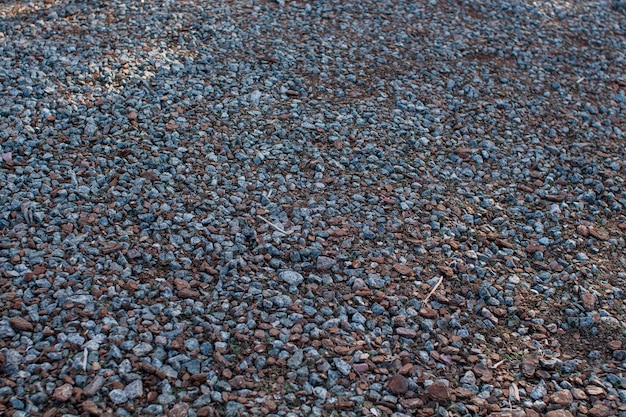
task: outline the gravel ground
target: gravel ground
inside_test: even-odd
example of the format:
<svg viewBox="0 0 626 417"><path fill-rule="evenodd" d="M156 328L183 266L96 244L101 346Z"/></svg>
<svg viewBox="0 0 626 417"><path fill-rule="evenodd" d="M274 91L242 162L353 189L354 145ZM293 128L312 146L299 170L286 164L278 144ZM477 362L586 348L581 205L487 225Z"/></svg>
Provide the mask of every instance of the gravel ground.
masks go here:
<svg viewBox="0 0 626 417"><path fill-rule="evenodd" d="M626 416L626 253L626 3L619 1L434 0L218 1L46 1L0 3L0 414L8 416L439 416Z"/></svg>

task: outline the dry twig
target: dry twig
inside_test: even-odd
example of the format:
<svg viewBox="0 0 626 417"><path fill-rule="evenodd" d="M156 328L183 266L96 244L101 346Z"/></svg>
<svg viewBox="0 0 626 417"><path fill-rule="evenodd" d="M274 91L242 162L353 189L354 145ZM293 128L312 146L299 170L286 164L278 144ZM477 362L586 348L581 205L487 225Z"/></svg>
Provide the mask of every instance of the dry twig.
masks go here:
<svg viewBox="0 0 626 417"><path fill-rule="evenodd" d="M87 371L87 367L88 351L87 347L84 348L83 357L83 364L82 362L83 371L85 372Z"/></svg>
<svg viewBox="0 0 626 417"><path fill-rule="evenodd" d="M260 215L257 215L257 217L272 227L279 232L285 234L285 235L289 235L293 233L293 231L290 231L288 232L284 230L275 224L266 219Z"/></svg>
<svg viewBox="0 0 626 417"><path fill-rule="evenodd" d="M424 299L422 302L422 305L425 305L433 294L438 288L441 284L444 278L443 275L442 275L436 285L435 285Z"/></svg>

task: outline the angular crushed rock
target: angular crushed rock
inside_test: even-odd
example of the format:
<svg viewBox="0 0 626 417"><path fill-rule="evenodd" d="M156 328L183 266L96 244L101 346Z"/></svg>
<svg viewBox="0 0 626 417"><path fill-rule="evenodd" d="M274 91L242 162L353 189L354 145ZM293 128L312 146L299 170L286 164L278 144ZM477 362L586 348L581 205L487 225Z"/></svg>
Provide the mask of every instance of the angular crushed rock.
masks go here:
<svg viewBox="0 0 626 417"><path fill-rule="evenodd" d="M626 415L624 312L626 205L626 128L625 7L619 2L428 1L195 1L159 2L46 0L37 2L3 2L0 9L0 415L166 415L171 417L259 415L574 416Z"/></svg>

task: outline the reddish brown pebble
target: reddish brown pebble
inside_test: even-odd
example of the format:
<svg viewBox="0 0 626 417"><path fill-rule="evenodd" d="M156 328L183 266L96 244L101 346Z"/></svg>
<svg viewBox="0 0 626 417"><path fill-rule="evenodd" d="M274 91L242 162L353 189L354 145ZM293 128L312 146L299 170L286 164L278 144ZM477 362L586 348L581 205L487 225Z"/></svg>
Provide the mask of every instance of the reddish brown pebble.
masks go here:
<svg viewBox="0 0 626 417"><path fill-rule="evenodd" d="M594 307L596 302L596 296L589 292L585 292L581 297L583 305L585 309L585 310L589 311L593 310Z"/></svg>
<svg viewBox="0 0 626 417"><path fill-rule="evenodd" d="M523 374L527 377L531 377L534 375L536 368L537 367L533 364L529 363L523 363L522 366L522 370Z"/></svg>
<svg viewBox="0 0 626 417"><path fill-rule="evenodd" d="M404 264L396 263L393 265L393 269L402 275L409 276L413 276L414 274L412 268Z"/></svg>
<svg viewBox="0 0 626 417"><path fill-rule="evenodd" d="M191 286L188 281L186 281L180 278L176 278L174 281L174 284L177 290L180 291L182 290L191 288Z"/></svg>
<svg viewBox="0 0 626 417"><path fill-rule="evenodd" d="M474 395L473 391L470 390L462 387L459 387L455 389L456 396L459 398L469 398L473 396L471 395Z"/></svg>
<svg viewBox="0 0 626 417"><path fill-rule="evenodd" d="M437 318L438 315L438 311L429 307L425 307L427 306L421 308L419 312L423 317L432 319Z"/></svg>
<svg viewBox="0 0 626 417"><path fill-rule="evenodd" d="M215 411L213 407L207 406L200 408L196 413L198 417L207 417L215 415Z"/></svg>
<svg viewBox="0 0 626 417"><path fill-rule="evenodd" d="M344 400L341 400L337 401L335 408L338 409L353 409L355 405L353 401Z"/></svg>
<svg viewBox="0 0 626 417"><path fill-rule="evenodd" d="M573 417L573 415L567 410L553 410L546 413L546 417Z"/></svg>
<svg viewBox="0 0 626 417"><path fill-rule="evenodd" d="M596 239L603 240L607 240L610 238L610 234L605 230L597 228L589 228L589 234L596 238Z"/></svg>
<svg viewBox="0 0 626 417"><path fill-rule="evenodd" d="M499 238L495 240L495 243L499 246L500 246L511 249L515 246L513 244L500 238Z"/></svg>
<svg viewBox="0 0 626 417"><path fill-rule="evenodd" d="M573 397L570 391L568 390L562 390L552 394L550 397L550 401L557 404L562 405L566 405L566 406L570 405L573 401Z"/></svg>
<svg viewBox="0 0 626 417"><path fill-rule="evenodd" d="M578 388L572 388L571 391L573 398L577 400L585 400L587 399L587 395L586 394L582 389Z"/></svg>
<svg viewBox="0 0 626 417"><path fill-rule="evenodd" d="M237 375L229 381L229 384L235 389L242 389L246 387L246 379L245 377L241 375Z"/></svg>
<svg viewBox="0 0 626 417"><path fill-rule="evenodd" d="M621 349L622 345L622 342L618 340L613 340L608 343L609 348L610 348L613 350L617 350Z"/></svg>
<svg viewBox="0 0 626 417"><path fill-rule="evenodd" d="M413 364L409 363L403 365L399 371L400 374L405 375L412 375L414 371L414 367Z"/></svg>
<svg viewBox="0 0 626 417"><path fill-rule="evenodd" d="M183 289L178 292L178 296L181 298L186 298L197 299L201 296L199 292L195 290L189 289Z"/></svg>
<svg viewBox="0 0 626 417"><path fill-rule="evenodd" d="M484 399L480 397L476 396L471 399L472 404L476 405L481 408L485 408L488 404L488 402Z"/></svg>
<svg viewBox="0 0 626 417"><path fill-rule="evenodd" d="M402 398L399 402L405 408L409 409L413 409L423 407L424 403L421 399L417 398L413 398L409 399Z"/></svg>
<svg viewBox="0 0 626 417"><path fill-rule="evenodd" d="M604 396L606 393L604 389L600 387L594 385L590 385L585 388L587 394L593 396Z"/></svg>
<svg viewBox="0 0 626 417"><path fill-rule="evenodd" d="M82 404L82 408L83 412L86 412L92 415L99 415L103 412L98 408L97 404L92 401L84 401Z"/></svg>
<svg viewBox="0 0 626 417"><path fill-rule="evenodd" d="M271 400L266 400L264 403L267 408L272 412L276 411L278 407L275 401Z"/></svg>
<svg viewBox="0 0 626 417"><path fill-rule="evenodd" d="M446 401L450 399L450 392L448 387L442 382L437 381L433 383L426 388L426 391L429 396L435 400Z"/></svg>
<svg viewBox="0 0 626 417"><path fill-rule="evenodd" d="M396 329L396 333L400 336L408 338L415 338L417 335L416 331L408 328L400 327Z"/></svg>
<svg viewBox="0 0 626 417"><path fill-rule="evenodd" d="M391 392L397 395L406 393L408 390L408 382L407 378L400 374L395 374L388 382L388 387Z"/></svg>
<svg viewBox="0 0 626 417"><path fill-rule="evenodd" d="M526 251L529 253L542 252L544 252L545 248L544 246L535 244L531 244L526 247Z"/></svg>
<svg viewBox="0 0 626 417"><path fill-rule="evenodd" d="M54 407L53 407L49 409L43 414L43 417L55 417L59 412L58 408Z"/></svg>
<svg viewBox="0 0 626 417"><path fill-rule="evenodd" d="M493 373L491 369L490 369L485 365L481 363L477 363L473 368L473 371L478 375L480 375L480 379L484 382L489 382L493 377Z"/></svg>
<svg viewBox="0 0 626 417"><path fill-rule="evenodd" d="M22 331L33 331L34 327L32 323L21 317L11 317L9 320L10 325L15 329Z"/></svg>
<svg viewBox="0 0 626 417"><path fill-rule="evenodd" d="M53 397L56 401L64 402L70 399L72 395L73 390L73 386L70 384L65 384L59 387L58 387L54 390Z"/></svg>
<svg viewBox="0 0 626 417"><path fill-rule="evenodd" d="M353 368L356 372L360 373L367 372L369 368L369 367L367 363L356 363L358 364L353 364Z"/></svg>
<svg viewBox="0 0 626 417"><path fill-rule="evenodd" d="M103 245L102 249L102 253L106 255L106 254L110 254L119 251L122 247L123 246L119 243L108 243Z"/></svg>
<svg viewBox="0 0 626 417"><path fill-rule="evenodd" d="M438 266L438 270L442 273L447 277L452 277L454 273L453 269L447 266Z"/></svg>
<svg viewBox="0 0 626 417"><path fill-rule="evenodd" d="M539 413L532 409L525 409L526 417L540 417Z"/></svg>
<svg viewBox="0 0 626 417"><path fill-rule="evenodd" d="M568 195L564 194L553 194L551 195L546 195L545 198L547 200L555 202L560 202L566 199Z"/></svg>
<svg viewBox="0 0 626 417"><path fill-rule="evenodd" d="M611 411L609 407L597 401L589 411L589 415L592 417L607 417L611 415Z"/></svg>

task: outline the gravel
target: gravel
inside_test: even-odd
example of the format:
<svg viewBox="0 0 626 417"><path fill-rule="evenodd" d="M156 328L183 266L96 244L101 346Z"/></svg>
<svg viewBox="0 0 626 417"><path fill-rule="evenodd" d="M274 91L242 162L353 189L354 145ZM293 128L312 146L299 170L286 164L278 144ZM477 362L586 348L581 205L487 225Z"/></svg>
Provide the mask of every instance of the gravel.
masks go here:
<svg viewBox="0 0 626 417"><path fill-rule="evenodd" d="M626 18L623 2L428 1L269 1L165 2L49 0L0 4L0 414L9 416L116 415L161 415L171 417L260 415L279 416L626 416L625 283L626 173Z"/></svg>

